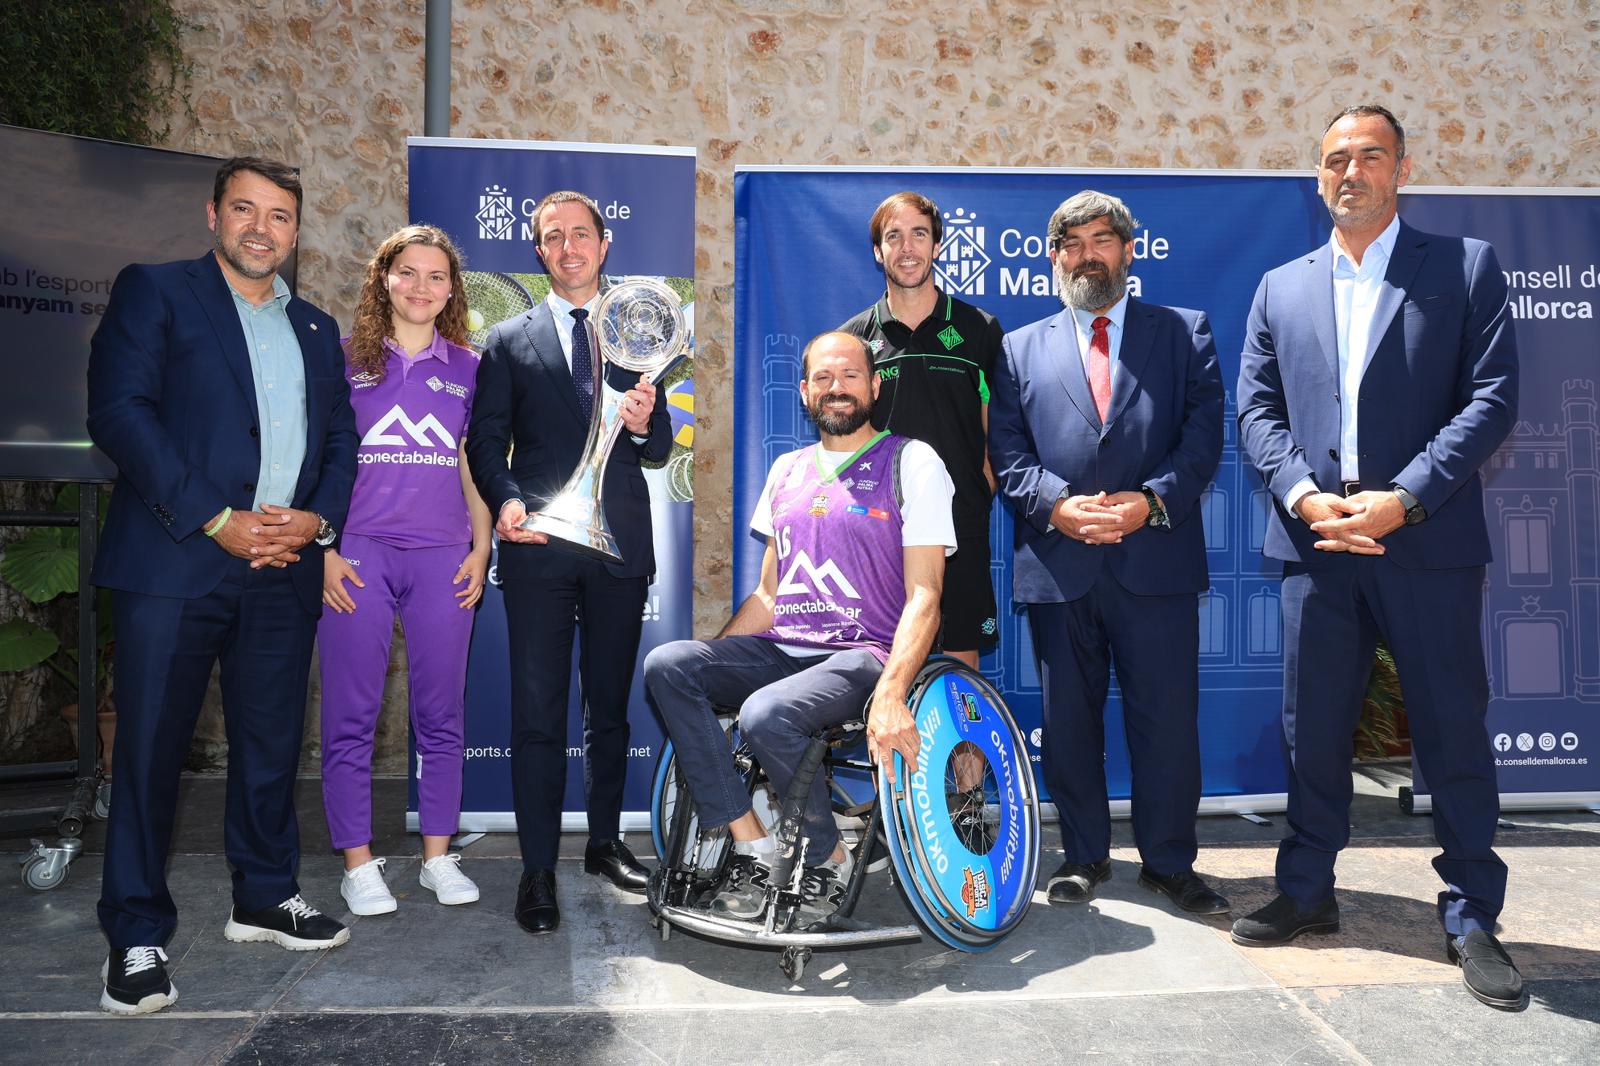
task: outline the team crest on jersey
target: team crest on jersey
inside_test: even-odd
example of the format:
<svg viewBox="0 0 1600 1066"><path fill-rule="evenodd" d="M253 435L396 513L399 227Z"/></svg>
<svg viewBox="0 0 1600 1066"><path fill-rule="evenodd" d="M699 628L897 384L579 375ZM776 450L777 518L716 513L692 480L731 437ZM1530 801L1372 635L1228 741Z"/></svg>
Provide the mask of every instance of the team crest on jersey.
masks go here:
<svg viewBox="0 0 1600 1066"><path fill-rule="evenodd" d="M881 338L873 338L871 341L867 342L867 346L873 356L877 355L884 349L885 341Z"/></svg>
<svg viewBox="0 0 1600 1066"><path fill-rule="evenodd" d="M826 516L829 509L829 497L825 494L819 494L814 496L808 511L811 516L819 518Z"/></svg>

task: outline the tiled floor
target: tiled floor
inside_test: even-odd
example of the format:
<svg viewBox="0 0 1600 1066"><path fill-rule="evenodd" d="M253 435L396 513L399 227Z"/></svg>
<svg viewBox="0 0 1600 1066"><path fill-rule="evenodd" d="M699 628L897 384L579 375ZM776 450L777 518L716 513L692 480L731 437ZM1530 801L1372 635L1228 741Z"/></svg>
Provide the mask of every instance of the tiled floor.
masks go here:
<svg viewBox="0 0 1600 1066"><path fill-rule="evenodd" d="M95 922L101 826L92 827L66 886L36 894L11 875L0 883L0 1061L120 1063L795 1062L1110 1062L1595 1063L1600 1053L1600 816L1514 816L1498 842L1512 874L1502 936L1531 981L1532 1008L1510 1016L1471 1001L1445 956L1433 909L1430 820L1400 815L1394 801L1395 770L1358 772L1355 839L1339 865L1343 933L1272 949L1240 949L1227 940L1225 920L1185 917L1136 884L1138 858L1120 822L1113 878L1087 908L1036 906L1016 934L988 955L953 953L930 941L817 956L798 985L782 978L774 956L677 935L663 944L647 925L644 905L564 861L559 876L564 919L557 935L536 939L521 933L510 916L519 870L514 836L485 837L464 849L464 868L484 889L479 904L443 909L416 882L415 841L400 832L404 782L379 782L380 846L400 907L395 915L352 920L352 942L329 953L294 953L222 940L230 887L220 845L220 780L189 779L170 878L183 915L169 950L180 1003L157 1017L113 1020L96 1012L104 944ZM1282 827L1207 817L1198 867L1245 912L1270 897L1274 845ZM317 781L302 781L303 893L339 915L339 860L328 851ZM869 880L860 914L903 923L906 911L886 877ZM24 841L9 837L0 852L20 854ZM1043 869L1057 863L1050 831Z"/></svg>

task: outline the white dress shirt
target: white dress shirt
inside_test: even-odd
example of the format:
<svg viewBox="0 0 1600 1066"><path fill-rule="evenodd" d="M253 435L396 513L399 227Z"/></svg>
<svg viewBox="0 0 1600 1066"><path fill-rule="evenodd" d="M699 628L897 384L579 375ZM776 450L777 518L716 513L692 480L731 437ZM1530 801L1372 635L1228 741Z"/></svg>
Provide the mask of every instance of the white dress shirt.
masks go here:
<svg viewBox="0 0 1600 1066"><path fill-rule="evenodd" d="M1398 231L1399 221L1397 215L1365 251L1358 266L1340 243L1337 229L1330 238L1332 277L1340 386L1340 477L1343 482L1359 482L1358 416L1360 385L1371 358L1374 341L1371 328ZM1304 496L1320 490L1315 481L1308 476L1292 487L1284 502L1291 514Z"/></svg>
<svg viewBox="0 0 1600 1066"><path fill-rule="evenodd" d="M570 313L578 306L557 295L553 289L546 296L546 303L550 307L555 324L560 344L570 372L572 367L573 328L576 324ZM593 327L588 325L591 359L598 359L600 356ZM598 303L598 293L582 306L592 318Z"/></svg>
<svg viewBox="0 0 1600 1066"><path fill-rule="evenodd" d="M1120 358L1120 352L1127 309L1126 291L1108 311L1100 312L1071 308L1081 362L1087 379L1089 375L1089 360L1093 331L1093 321L1102 314L1110 321L1107 328L1110 382L1114 391Z"/></svg>

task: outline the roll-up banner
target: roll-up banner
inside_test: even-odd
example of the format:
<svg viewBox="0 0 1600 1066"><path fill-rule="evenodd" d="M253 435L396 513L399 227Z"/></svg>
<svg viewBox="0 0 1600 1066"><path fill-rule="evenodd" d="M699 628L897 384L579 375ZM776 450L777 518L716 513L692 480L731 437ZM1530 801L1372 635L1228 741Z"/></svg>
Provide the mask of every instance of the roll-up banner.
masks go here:
<svg viewBox="0 0 1600 1066"><path fill-rule="evenodd" d="M480 349L489 327L533 309L549 293L548 279L533 249L532 212L542 195L571 188L592 197L601 208L611 245L603 269L606 279L643 275L663 281L681 297L692 338L693 314L695 156L693 148L444 138L409 138L409 219L442 227L459 244L465 258L471 342ZM622 828L648 827L649 785L662 738L661 726L645 699L640 665L653 647L691 635L694 390L692 353L661 381L673 419L674 445L665 464L646 464L658 570L649 590L629 712L631 736ZM495 576L495 558L473 633L467 681L462 832L514 830L511 775L509 651L502 594ZM571 832L585 828L582 752L583 724L575 650L568 732L568 773L562 828ZM416 760L413 753L407 828L417 830Z"/></svg>
<svg viewBox="0 0 1600 1066"><path fill-rule="evenodd" d="M1519 416L1508 440L1484 469L1486 511L1494 552L1483 591L1483 642L1491 688L1487 724L1496 761L1502 808L1600 807L1600 469L1600 430L1596 388L1600 373L1600 190L1517 190L1466 188L1428 190L1402 198L1404 220L1422 230L1481 238L1493 244L1507 281L1520 358ZM1402 802L1417 814L1431 810L1431 799L1421 768L1414 765L1414 787Z"/></svg>
<svg viewBox="0 0 1600 1066"><path fill-rule="evenodd" d="M128 264L196 257L212 245L205 220L219 158L0 125L0 185L9 200L0 224L0 362L14 386L0 393L0 479L111 482L116 467L88 440L86 378L90 339L101 322L115 276ZM293 260L279 272L293 286Z"/></svg>
<svg viewBox="0 0 1600 1066"><path fill-rule="evenodd" d="M939 288L989 311L1011 329L1060 310L1044 239L1048 216L1064 198L1087 187L1120 196L1138 219L1129 288L1146 301L1202 309L1211 319L1227 391L1224 457L1202 504L1211 587L1199 598L1203 812L1282 810L1285 785L1280 721L1283 645L1278 566L1260 555L1270 501L1237 445L1235 390L1245 319L1261 274L1329 239L1330 222L1309 175L1268 172L802 167L740 167L735 175L735 517L742 530L773 459L816 438L798 399L799 352L809 337L837 326L881 296L885 282L873 258L867 221L880 200L896 191L913 188L936 200L943 216L944 242L935 270ZM1544 700L1557 746L1581 742L1582 728L1561 727L1589 715L1600 642L1596 619L1594 385L1599 337L1583 310L1518 313L1527 412L1528 383L1540 374L1577 398L1567 408L1551 407L1569 428L1571 468L1542 474L1569 502L1546 542L1527 524L1490 516L1498 542L1486 608L1486 641L1496 625L1496 612L1545 618L1508 587L1508 563L1532 558L1545 568L1545 592L1562 594L1566 629L1537 631L1559 647L1560 681L1543 671ZM1479 190L1473 198L1409 189L1401 212L1421 228L1484 237L1496 243L1507 272L1555 269L1539 265L1559 257L1572 277L1565 305L1593 297L1597 199ZM1010 609L1012 518L999 502L990 517L992 572L1001 609L999 646L982 660L983 671L1000 689L1039 761L1040 685L1025 615ZM1107 705L1107 776L1114 812L1126 813L1131 780L1116 682ZM1490 722L1507 713L1505 657L1535 646L1534 630L1512 629L1518 635L1490 655L1497 688ZM734 603L757 581L762 544L736 533ZM1571 333L1547 346L1538 327L1560 315ZM1502 789L1545 792L1551 781L1532 782L1503 772ZM1571 255L1533 254L1558 236ZM1522 426L1496 463L1528 444ZM1494 510L1501 469L1486 470ZM1513 295L1526 303L1533 285L1513 280ZM1542 204L1510 218L1511 203ZM1507 204L1494 227L1484 222ZM1519 242L1501 235L1523 229Z"/></svg>

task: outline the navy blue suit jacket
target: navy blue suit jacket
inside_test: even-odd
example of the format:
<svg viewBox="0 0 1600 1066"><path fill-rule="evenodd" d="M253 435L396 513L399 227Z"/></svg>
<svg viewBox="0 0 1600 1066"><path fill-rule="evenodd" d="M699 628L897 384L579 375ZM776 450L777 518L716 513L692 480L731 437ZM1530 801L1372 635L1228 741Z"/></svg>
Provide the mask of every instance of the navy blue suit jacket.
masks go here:
<svg viewBox="0 0 1600 1066"><path fill-rule="evenodd" d="M126 267L115 281L103 319L92 338L88 375L88 430L93 441L116 463L119 473L92 574L95 585L136 593L193 599L214 591L234 559L203 535L203 527L226 506L248 511L253 505L260 462L258 406L246 342L231 293L213 253L196 260ZM296 297L285 306L305 362L307 449L290 506L319 513L338 528L343 525L356 472L357 437L336 321L322 310ZM287 569L303 606L312 614L321 614L322 550L312 542Z"/></svg>
<svg viewBox="0 0 1600 1066"><path fill-rule="evenodd" d="M1384 490L1397 483L1415 495L1428 513L1425 522L1397 529L1382 540L1389 559L1403 568L1452 568L1487 564L1491 557L1478 470L1513 428L1518 396L1518 362L1504 279L1492 248L1481 240L1425 234L1401 223L1369 335L1376 339L1360 388L1357 429L1361 488ZM1281 506L1283 497L1304 477L1312 477L1321 491L1340 491L1340 388L1330 247L1326 244L1266 274L1258 287L1247 323L1237 397L1241 443L1272 494L1274 506L1264 549L1269 558L1315 563L1327 557L1313 548L1318 536Z"/></svg>
<svg viewBox="0 0 1600 1066"><path fill-rule="evenodd" d="M1140 596L1202 592L1208 585L1203 523L1196 504L1213 477L1221 457L1224 394L1211 329L1203 312L1150 304L1130 297L1106 424L1099 419L1078 349L1071 312L1065 311L1007 334L996 369L989 414L989 452L1001 491L1015 512L1014 600L1021 603L1065 602L1084 595L1105 567L1125 589ZM1161 498L1173 524L1170 531L1142 528L1115 545L1085 545L1058 532L1049 518L1064 488L1073 496L1136 490L1148 484Z"/></svg>
<svg viewBox="0 0 1600 1066"><path fill-rule="evenodd" d="M479 367L466 447L471 473L481 494L495 516L510 499L521 499L531 513L558 493L578 464L590 429L580 416L576 388L547 302L495 326L489 334ZM606 466L601 492L606 518L625 562L607 568L616 577L653 576L655 569L650 499L640 460L663 461L671 452L671 426L663 391L658 391L646 442L636 445L625 429L619 435ZM582 557L555 547L500 542L497 576L554 577L575 574ZM638 380L637 376L606 367L612 386L626 389Z"/></svg>

